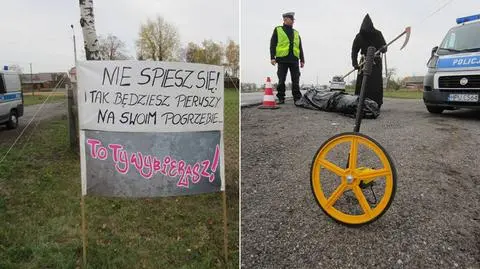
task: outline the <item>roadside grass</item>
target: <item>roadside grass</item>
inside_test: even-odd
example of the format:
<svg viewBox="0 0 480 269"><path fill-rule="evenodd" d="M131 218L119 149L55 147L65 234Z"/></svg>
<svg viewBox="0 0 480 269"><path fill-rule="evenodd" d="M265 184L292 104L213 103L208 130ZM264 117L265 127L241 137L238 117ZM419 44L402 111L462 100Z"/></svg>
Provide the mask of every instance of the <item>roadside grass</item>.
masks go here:
<svg viewBox="0 0 480 269"><path fill-rule="evenodd" d="M24 106L28 106L33 105L40 104L44 102L47 99L48 95L42 94L43 95L38 94L34 95L28 94L24 94ZM46 103L56 103L64 101L66 101L66 97L64 93L60 94L62 95L56 94L52 94L48 99Z"/></svg>
<svg viewBox="0 0 480 269"><path fill-rule="evenodd" d="M384 97L390 98L407 99L422 99L423 97L423 91L415 91L404 89L395 90L387 89L389 90L384 90ZM353 94L355 90L347 87L346 92L350 94ZM263 90L264 89L259 89L255 92L262 92ZM292 91L289 89L287 89L287 91Z"/></svg>
<svg viewBox="0 0 480 269"><path fill-rule="evenodd" d="M407 99L422 99L423 97L423 91L414 91L405 89L393 90L389 90L384 90L384 97L390 98ZM346 92L353 94L355 90L353 89L346 89Z"/></svg>
<svg viewBox="0 0 480 269"><path fill-rule="evenodd" d="M403 90L399 90L397 91L385 91L384 93L384 97L394 98L405 99L422 99L423 97L423 91L413 91Z"/></svg>
<svg viewBox="0 0 480 269"><path fill-rule="evenodd" d="M69 149L67 120L52 120L40 124L27 144L23 137L0 166L0 268L77 268L81 266L82 248L80 202L80 176L79 157ZM221 193L185 196L152 199L125 199L86 197L86 213L88 234L87 260L89 268L225 268L223 257L223 215ZM238 157L238 91L225 90L225 145L228 218L229 268L238 268L239 255ZM0 157L5 153L9 145L3 143L0 147Z"/></svg>
<svg viewBox="0 0 480 269"><path fill-rule="evenodd" d="M236 197L228 197L238 199L238 183L239 155L239 92L234 89L225 89L224 96L225 96L224 107L225 118L224 121L224 127L225 159L225 163L228 163L231 168L232 166L232 174L226 174L228 180L229 176L234 181L231 188L235 189L235 193L231 193L232 195L236 195Z"/></svg>

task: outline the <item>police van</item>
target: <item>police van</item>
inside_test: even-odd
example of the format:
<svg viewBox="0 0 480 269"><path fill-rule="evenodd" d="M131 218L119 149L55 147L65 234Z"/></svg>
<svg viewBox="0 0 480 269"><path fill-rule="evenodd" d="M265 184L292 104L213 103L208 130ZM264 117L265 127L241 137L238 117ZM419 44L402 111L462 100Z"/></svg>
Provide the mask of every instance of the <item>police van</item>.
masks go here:
<svg viewBox="0 0 480 269"><path fill-rule="evenodd" d="M15 129L18 125L18 121L19 117L23 116L24 111L23 98L23 94L21 88L20 75L16 72L8 70L8 67L6 67L0 71L0 124L5 124L10 129Z"/></svg>
<svg viewBox="0 0 480 269"><path fill-rule="evenodd" d="M479 99L480 91L480 14L471 16L455 19L458 25L450 29L439 46L434 47L431 52L431 56L427 64L428 71L424 79L424 87L423 100L429 113L441 113L445 110L452 110L460 108L467 108L480 109L480 103Z"/></svg>

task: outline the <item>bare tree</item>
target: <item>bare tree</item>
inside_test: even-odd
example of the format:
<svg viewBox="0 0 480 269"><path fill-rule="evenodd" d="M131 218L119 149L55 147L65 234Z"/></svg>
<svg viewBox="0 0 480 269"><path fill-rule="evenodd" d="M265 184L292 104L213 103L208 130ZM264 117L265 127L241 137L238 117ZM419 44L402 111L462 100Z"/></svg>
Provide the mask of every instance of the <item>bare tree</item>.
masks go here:
<svg viewBox="0 0 480 269"><path fill-rule="evenodd" d="M80 24L82 28L84 40L85 51L87 60L101 60L101 58L98 41L95 28L95 23L93 9L93 0L79 0L80 10L81 15Z"/></svg>
<svg viewBox="0 0 480 269"><path fill-rule="evenodd" d="M137 58L141 60L152 60L163 61L174 60L177 55L177 50L179 46L179 36L176 28L167 22L160 16L159 16L153 21L149 19L146 23L141 25L139 34L139 38L136 43L137 47Z"/></svg>
<svg viewBox="0 0 480 269"><path fill-rule="evenodd" d="M388 80L392 78L390 77L392 77L396 76L397 72L397 69L395 68L388 68L386 76Z"/></svg>
<svg viewBox="0 0 480 269"><path fill-rule="evenodd" d="M101 56L104 60L125 60L129 58L126 54L126 47L125 43L116 36L111 34L109 34L105 37L106 36L100 36L99 39L99 48Z"/></svg>
<svg viewBox="0 0 480 269"><path fill-rule="evenodd" d="M211 40L203 41L201 46L191 42L187 45L186 58L187 62L202 63L216 65L221 65L224 54L224 50L222 45Z"/></svg>
<svg viewBox="0 0 480 269"><path fill-rule="evenodd" d="M238 77L239 65L239 45L234 42L233 40L229 40L225 50L225 54L227 62L227 65L230 70L233 77Z"/></svg>
<svg viewBox="0 0 480 269"><path fill-rule="evenodd" d="M177 50L177 54L176 59L181 62L188 62L187 59L187 47L181 47Z"/></svg>
<svg viewBox="0 0 480 269"><path fill-rule="evenodd" d="M204 54L203 50L199 45L192 42L189 42L186 49L186 61L189 62L198 63L202 63L204 60Z"/></svg>

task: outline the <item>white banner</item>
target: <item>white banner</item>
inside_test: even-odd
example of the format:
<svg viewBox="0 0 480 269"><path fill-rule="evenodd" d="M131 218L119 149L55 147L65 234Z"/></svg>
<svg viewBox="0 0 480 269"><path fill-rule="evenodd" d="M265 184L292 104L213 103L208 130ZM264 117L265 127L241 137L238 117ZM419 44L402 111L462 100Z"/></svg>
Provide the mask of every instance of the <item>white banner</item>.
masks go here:
<svg viewBox="0 0 480 269"><path fill-rule="evenodd" d="M93 130L127 132L186 132L218 130L223 131L224 87L224 76L222 67L211 65L171 62L135 61L86 61L77 63L78 91L79 121L80 129L87 130Z"/></svg>

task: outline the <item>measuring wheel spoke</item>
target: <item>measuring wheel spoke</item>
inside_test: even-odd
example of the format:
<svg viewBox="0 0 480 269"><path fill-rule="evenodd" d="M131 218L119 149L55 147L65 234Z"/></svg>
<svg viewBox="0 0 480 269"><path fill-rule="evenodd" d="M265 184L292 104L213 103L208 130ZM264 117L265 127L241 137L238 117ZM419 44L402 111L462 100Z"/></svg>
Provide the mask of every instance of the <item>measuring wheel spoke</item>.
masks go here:
<svg viewBox="0 0 480 269"><path fill-rule="evenodd" d="M358 186L357 186L353 188L353 190L354 192L364 213L370 218L372 215L372 210L365 196L361 190Z"/></svg>
<svg viewBox="0 0 480 269"><path fill-rule="evenodd" d="M341 168L327 160L326 161L325 159L320 161L320 165L327 169L328 170L332 171L334 173L339 176L343 176L345 174L345 170Z"/></svg>
<svg viewBox="0 0 480 269"><path fill-rule="evenodd" d="M357 156L358 146L357 139L354 137L352 137L350 151L348 159L348 167L351 169L355 169L357 165Z"/></svg>
<svg viewBox="0 0 480 269"><path fill-rule="evenodd" d="M345 190L347 185L343 183L341 184L340 184L328 199L326 204L326 208L329 208L333 206L337 200L341 197Z"/></svg>
<svg viewBox="0 0 480 269"><path fill-rule="evenodd" d="M361 180L366 184L378 177L388 176L391 172L389 170L385 169L379 169L377 170L373 169L369 169L365 171L356 172L358 173L354 176L357 178Z"/></svg>

